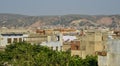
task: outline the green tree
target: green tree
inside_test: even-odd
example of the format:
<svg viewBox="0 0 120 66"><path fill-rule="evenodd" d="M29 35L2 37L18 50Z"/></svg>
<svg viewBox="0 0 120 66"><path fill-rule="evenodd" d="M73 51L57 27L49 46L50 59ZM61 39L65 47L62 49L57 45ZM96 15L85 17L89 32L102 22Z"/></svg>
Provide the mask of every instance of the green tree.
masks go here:
<svg viewBox="0 0 120 66"><path fill-rule="evenodd" d="M97 66L97 57L95 56L87 56L86 59L83 59L78 56L71 56L70 53L71 55L70 51L65 52L61 51L56 51L52 50L47 47L38 45L32 45L29 43L25 42L21 42L19 43L14 43L6 46L5 51L0 51L0 66L4 65L2 66L6 65L4 64L15 66Z"/></svg>

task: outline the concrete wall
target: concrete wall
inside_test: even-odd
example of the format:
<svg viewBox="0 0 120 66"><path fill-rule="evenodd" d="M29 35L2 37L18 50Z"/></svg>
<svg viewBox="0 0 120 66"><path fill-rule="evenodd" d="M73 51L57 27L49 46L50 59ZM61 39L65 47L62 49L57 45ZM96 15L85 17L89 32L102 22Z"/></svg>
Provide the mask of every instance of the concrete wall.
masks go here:
<svg viewBox="0 0 120 66"><path fill-rule="evenodd" d="M107 49L108 53L107 54L107 58L108 60L107 61L108 65L106 66L120 66L120 40L118 39L111 39L107 42L110 44L106 45L109 47L107 47L108 51ZM113 62L114 62L114 63L113 64Z"/></svg>
<svg viewBox="0 0 120 66"><path fill-rule="evenodd" d="M63 51L67 51L67 50L71 49L71 45L69 44L63 44L63 48L62 49Z"/></svg>
<svg viewBox="0 0 120 66"><path fill-rule="evenodd" d="M107 66L107 56L100 56L99 54L98 59L98 66Z"/></svg>
<svg viewBox="0 0 120 66"><path fill-rule="evenodd" d="M105 56L98 56L98 65L101 66L105 66L103 65L108 66L120 66L120 39L109 39L107 45L106 44L107 48L106 50L107 52L107 56L103 57ZM106 63L107 64L104 63L105 61Z"/></svg>
<svg viewBox="0 0 120 66"><path fill-rule="evenodd" d="M80 57L85 58L86 56L86 52L85 51L75 50L71 50L71 56L75 56L76 55Z"/></svg>

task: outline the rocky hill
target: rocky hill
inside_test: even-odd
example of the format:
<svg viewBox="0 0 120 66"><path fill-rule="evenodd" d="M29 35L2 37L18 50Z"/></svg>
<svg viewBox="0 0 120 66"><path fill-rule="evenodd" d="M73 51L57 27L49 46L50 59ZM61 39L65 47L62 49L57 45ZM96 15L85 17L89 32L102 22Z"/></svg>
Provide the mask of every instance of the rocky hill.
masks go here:
<svg viewBox="0 0 120 66"><path fill-rule="evenodd" d="M112 27L116 27L120 25L120 15L71 15L55 16L29 16L25 15L13 14L0 14L0 27L36 27L48 25L56 25L60 24L58 25L73 26L101 26Z"/></svg>

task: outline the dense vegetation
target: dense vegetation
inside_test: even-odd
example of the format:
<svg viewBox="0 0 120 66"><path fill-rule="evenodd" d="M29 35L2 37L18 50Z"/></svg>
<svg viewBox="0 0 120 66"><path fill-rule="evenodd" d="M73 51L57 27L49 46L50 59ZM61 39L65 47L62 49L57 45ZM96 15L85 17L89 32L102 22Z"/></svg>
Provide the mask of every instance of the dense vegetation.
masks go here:
<svg viewBox="0 0 120 66"><path fill-rule="evenodd" d="M87 56L86 59L83 59L77 56L70 56L70 51L65 52L59 51L61 52L55 51L54 51L48 48L49 47L45 47L38 45L31 45L30 43L22 42L20 43L14 43L10 45L8 45L5 49L5 51L0 51L0 66L9 66L7 65L16 66L97 66L97 57L95 56Z"/></svg>

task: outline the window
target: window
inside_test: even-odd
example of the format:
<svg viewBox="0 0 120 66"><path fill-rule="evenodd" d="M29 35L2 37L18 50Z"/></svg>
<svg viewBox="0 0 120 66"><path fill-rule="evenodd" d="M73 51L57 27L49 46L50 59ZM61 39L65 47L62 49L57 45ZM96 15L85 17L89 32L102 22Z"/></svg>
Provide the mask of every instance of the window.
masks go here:
<svg viewBox="0 0 120 66"><path fill-rule="evenodd" d="M12 42L10 37L9 39L8 37L7 42L10 43Z"/></svg>
<svg viewBox="0 0 120 66"><path fill-rule="evenodd" d="M14 38L13 42L17 42L17 38Z"/></svg>
<svg viewBox="0 0 120 66"><path fill-rule="evenodd" d="M89 44L95 44L95 42L93 41L89 41Z"/></svg>
<svg viewBox="0 0 120 66"><path fill-rule="evenodd" d="M56 50L58 51L58 46L56 46Z"/></svg>
<svg viewBox="0 0 120 66"><path fill-rule="evenodd" d="M19 42L22 42L22 38L19 38Z"/></svg>
<svg viewBox="0 0 120 66"><path fill-rule="evenodd" d="M78 50L79 50L79 46L75 46L75 49Z"/></svg>

